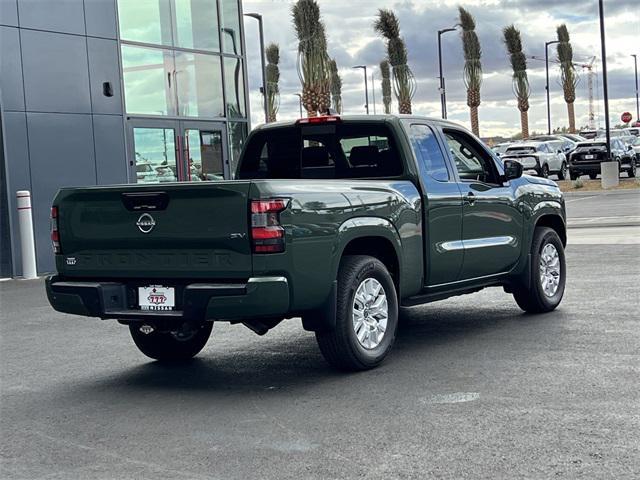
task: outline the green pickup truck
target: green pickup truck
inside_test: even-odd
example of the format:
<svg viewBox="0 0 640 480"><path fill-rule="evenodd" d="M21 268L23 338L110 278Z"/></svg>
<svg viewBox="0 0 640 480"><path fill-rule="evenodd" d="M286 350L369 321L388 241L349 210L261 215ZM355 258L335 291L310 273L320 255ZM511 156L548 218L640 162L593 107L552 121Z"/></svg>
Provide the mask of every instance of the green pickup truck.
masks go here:
<svg viewBox="0 0 640 480"><path fill-rule="evenodd" d="M233 180L193 183L172 183L61 189L52 206L52 237L58 274L46 280L49 303L60 312L120 321L129 327L135 345L148 357L168 362L194 357L206 344L215 321L243 324L261 336L286 318L301 318L304 329L314 332L321 351L330 365L342 370L362 370L377 366L391 350L396 335L400 307L418 305L499 285L513 295L520 308L531 313L549 312L558 306L564 293L566 231L564 198L554 181L522 175L522 166L515 161L501 162L486 146L462 127L446 121L409 116L322 116L255 128L247 140Z"/></svg>

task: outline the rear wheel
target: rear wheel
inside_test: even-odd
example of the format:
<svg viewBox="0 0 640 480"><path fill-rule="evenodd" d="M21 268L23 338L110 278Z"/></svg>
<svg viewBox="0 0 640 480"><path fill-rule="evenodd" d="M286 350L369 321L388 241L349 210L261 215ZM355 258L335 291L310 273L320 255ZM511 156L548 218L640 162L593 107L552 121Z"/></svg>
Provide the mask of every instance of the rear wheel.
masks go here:
<svg viewBox="0 0 640 480"><path fill-rule="evenodd" d="M570 171L570 179L572 180L576 180L581 176L576 172Z"/></svg>
<svg viewBox="0 0 640 480"><path fill-rule="evenodd" d="M553 229L545 227L539 227L535 229L531 250L531 268L528 286L523 285L517 286L514 290L514 297L520 308L527 312L534 313L542 313L554 310L560 303L564 293L566 277L566 268L563 244L558 235Z"/></svg>
<svg viewBox="0 0 640 480"><path fill-rule="evenodd" d="M183 361L191 358L198 354L206 344L210 336L214 322L207 322L201 325L195 326L186 323L178 330L170 332L162 332L154 330L149 333L143 333L150 330L149 325L132 324L129 326L131 335L135 344L142 353L151 358L162 361Z"/></svg>
<svg viewBox="0 0 640 480"><path fill-rule="evenodd" d="M628 171L628 176L629 178L633 178L636 177L637 173L637 167L636 160L634 157L631 161L631 166L629 170Z"/></svg>
<svg viewBox="0 0 640 480"><path fill-rule="evenodd" d="M589 175L590 179L595 180L597 177L597 173L589 173Z"/></svg>
<svg viewBox="0 0 640 480"><path fill-rule="evenodd" d="M392 278L384 264L376 258L362 255L344 256L341 262L338 274L338 290L335 328L327 332L316 332L316 338L321 351L327 362L336 369L351 371L370 369L380 364L390 351L395 340L398 321L398 304L396 291Z"/></svg>
<svg viewBox="0 0 640 480"><path fill-rule="evenodd" d="M541 176L544 178L548 178L550 171L549 173L549 168L547 164L544 164L541 169Z"/></svg>
<svg viewBox="0 0 640 480"><path fill-rule="evenodd" d="M560 171L558 172L558 176L559 180L564 180L569 178L569 173L568 168L566 162L563 162Z"/></svg>

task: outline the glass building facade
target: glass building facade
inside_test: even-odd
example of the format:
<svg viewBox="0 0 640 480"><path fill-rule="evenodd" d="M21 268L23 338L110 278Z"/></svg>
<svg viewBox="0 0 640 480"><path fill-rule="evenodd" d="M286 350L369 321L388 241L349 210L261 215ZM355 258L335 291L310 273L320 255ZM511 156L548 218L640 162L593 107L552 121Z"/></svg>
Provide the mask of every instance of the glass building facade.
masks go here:
<svg viewBox="0 0 640 480"><path fill-rule="evenodd" d="M124 105L127 118L128 156L134 160L135 171L130 177L141 183L172 181L200 181L230 177L237 155L248 132L248 106L241 5L238 0L118 0L119 41L123 78Z"/></svg>
<svg viewBox="0 0 640 480"><path fill-rule="evenodd" d="M241 0L72 0L58 1L0 0L0 277L21 275L21 253L15 193L19 190L31 190L38 273L54 270L49 229L50 205L55 194L60 187L176 181L196 181L229 178L249 129L245 47Z"/></svg>

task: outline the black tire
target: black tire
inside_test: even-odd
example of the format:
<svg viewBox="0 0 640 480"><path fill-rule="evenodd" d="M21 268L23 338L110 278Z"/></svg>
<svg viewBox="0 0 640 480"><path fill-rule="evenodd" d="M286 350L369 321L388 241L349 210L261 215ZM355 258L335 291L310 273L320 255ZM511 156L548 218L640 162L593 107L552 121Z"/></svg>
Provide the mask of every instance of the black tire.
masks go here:
<svg viewBox="0 0 640 480"><path fill-rule="evenodd" d="M142 353L151 358L156 360L168 362L188 360L197 355L203 348L206 344L210 336L214 322L205 322L205 323L187 332L162 332L156 331L146 334L140 331L140 324L131 324L129 327L132 338L135 344Z"/></svg>
<svg viewBox="0 0 640 480"><path fill-rule="evenodd" d="M344 256L341 261L338 273L338 285L336 319L336 326L332 331L316 332L316 338L320 349L326 361L334 368L345 371L355 371L371 369L379 365L389 353L395 340L398 322L398 301L395 287L392 278L384 264L376 258L362 255ZM363 346L358 339L353 324L353 311L356 291L363 281L372 278L381 284L387 299L388 315L386 330L383 334L379 344L374 348L368 349ZM364 324L361 328L367 328Z"/></svg>
<svg viewBox="0 0 640 480"><path fill-rule="evenodd" d="M548 178L550 173L549 168L547 164L544 164L541 168L541 176L544 178Z"/></svg>
<svg viewBox="0 0 640 480"><path fill-rule="evenodd" d="M595 180L597 177L597 173L589 173L589 178L593 180Z"/></svg>
<svg viewBox="0 0 640 480"><path fill-rule="evenodd" d="M569 175L569 171L566 162L563 162L561 166L560 170L557 175L559 180L563 180L567 179Z"/></svg>
<svg viewBox="0 0 640 480"><path fill-rule="evenodd" d="M566 267L564 249L562 242L557 234L553 229L545 227L537 227L534 232L531 250L531 269L529 283L529 288L523 285L515 287L513 293L515 300L521 309L530 313L543 313L552 311L560 304L565 290L566 274ZM542 282L540 272L540 262L542 250L550 243L556 250L558 254L560 272L557 289L554 295L548 296L543 290Z"/></svg>
<svg viewBox="0 0 640 480"><path fill-rule="evenodd" d="M571 180L576 180L581 176L578 173L571 171L570 171L569 175Z"/></svg>
<svg viewBox="0 0 640 480"><path fill-rule="evenodd" d="M637 174L637 168L636 159L634 158L632 158L629 170L627 172L629 178L635 178Z"/></svg>

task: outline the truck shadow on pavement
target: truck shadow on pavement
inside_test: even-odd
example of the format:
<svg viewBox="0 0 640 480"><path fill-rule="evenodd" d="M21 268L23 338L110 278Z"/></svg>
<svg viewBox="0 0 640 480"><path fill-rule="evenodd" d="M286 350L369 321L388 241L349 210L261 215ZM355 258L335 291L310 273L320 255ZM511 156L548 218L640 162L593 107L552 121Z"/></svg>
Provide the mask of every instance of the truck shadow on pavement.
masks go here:
<svg viewBox="0 0 640 480"><path fill-rule="evenodd" d="M237 393L258 393L273 390L293 390L314 388L322 383L338 385L348 381L356 388L370 384L370 376L374 375L384 382L384 377L425 373L440 363L453 364L462 357L476 358L494 350L496 342L508 336L511 343L516 336L518 342L535 344L541 340L540 335L544 335L547 341L553 341L554 328L541 328L540 324L558 322L559 312L539 316L522 314L518 308L505 308L504 304L496 308L470 306L465 308L449 305L418 307L402 312L400 326L394 349L383 365L373 371L356 373L342 373L331 370L320 355L313 334L290 328L282 333L272 332L273 338L259 338L240 345L236 341L231 350L225 350L224 338L216 345L215 333L212 337L213 346L208 347L196 358L183 364L169 365L151 361L117 372L111 371L107 377L93 377L90 381L76 383L69 394L74 395L80 390L102 396L129 394L137 396L142 392L188 395L222 396Z"/></svg>

